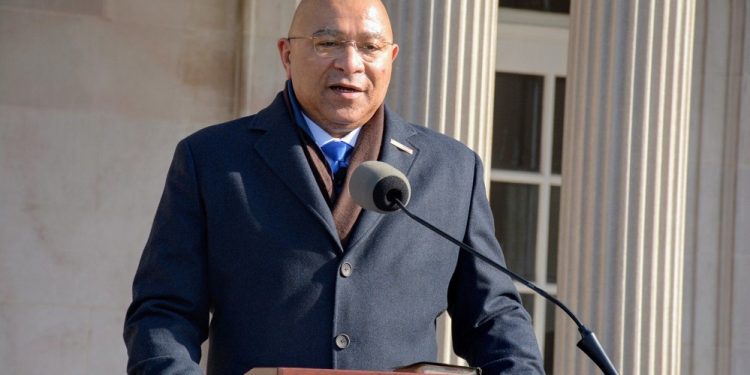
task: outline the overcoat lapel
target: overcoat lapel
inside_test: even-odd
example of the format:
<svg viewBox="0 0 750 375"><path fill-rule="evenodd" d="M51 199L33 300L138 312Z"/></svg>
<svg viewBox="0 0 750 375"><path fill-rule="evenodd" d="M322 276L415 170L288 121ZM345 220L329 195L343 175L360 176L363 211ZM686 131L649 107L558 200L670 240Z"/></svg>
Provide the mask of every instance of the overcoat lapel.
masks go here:
<svg viewBox="0 0 750 375"><path fill-rule="evenodd" d="M408 179L409 173L419 154L419 150L408 140L417 134L415 130L405 121L385 106L385 123L383 137L381 146L380 161L387 163L404 173ZM349 248L352 249L359 245L362 240L366 238L382 218L383 214L367 210L363 210L349 240ZM407 152L404 148L395 146L392 140L412 151L411 153Z"/></svg>
<svg viewBox="0 0 750 375"><path fill-rule="evenodd" d="M342 251L332 214L311 170L298 134L291 119L282 95L280 93L269 107L258 113L254 122L250 125L252 129L262 130L266 133L255 143L255 150L270 168L276 174L301 202L325 228L334 243L338 246L338 250Z"/></svg>

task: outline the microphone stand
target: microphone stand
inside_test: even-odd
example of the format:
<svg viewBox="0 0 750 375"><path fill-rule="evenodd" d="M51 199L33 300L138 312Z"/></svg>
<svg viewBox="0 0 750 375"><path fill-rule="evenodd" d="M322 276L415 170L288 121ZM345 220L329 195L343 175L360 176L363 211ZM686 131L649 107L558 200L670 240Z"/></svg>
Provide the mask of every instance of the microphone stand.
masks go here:
<svg viewBox="0 0 750 375"><path fill-rule="evenodd" d="M559 300L534 284L480 253L470 246L454 238L438 228L409 211L398 197L387 197L396 205L411 218L420 224L443 237L492 267L506 274L512 279L521 283L534 291L563 310L574 322L577 326L582 338L577 345L602 371L606 375L618 375L617 371L605 352L594 333L581 323L572 311Z"/></svg>

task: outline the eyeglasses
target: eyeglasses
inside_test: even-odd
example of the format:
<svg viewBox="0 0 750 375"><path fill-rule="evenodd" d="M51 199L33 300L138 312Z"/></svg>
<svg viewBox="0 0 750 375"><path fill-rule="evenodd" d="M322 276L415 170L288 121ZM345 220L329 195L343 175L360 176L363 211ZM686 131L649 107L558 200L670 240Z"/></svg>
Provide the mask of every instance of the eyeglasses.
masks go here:
<svg viewBox="0 0 750 375"><path fill-rule="evenodd" d="M347 45L351 44L364 60L370 62L382 56L388 46L395 44L377 39L369 39L364 41L360 41L339 39L332 36L311 36L309 37L288 37L287 40L302 39L308 39L312 41L313 47L318 56L325 58L336 58L345 55Z"/></svg>

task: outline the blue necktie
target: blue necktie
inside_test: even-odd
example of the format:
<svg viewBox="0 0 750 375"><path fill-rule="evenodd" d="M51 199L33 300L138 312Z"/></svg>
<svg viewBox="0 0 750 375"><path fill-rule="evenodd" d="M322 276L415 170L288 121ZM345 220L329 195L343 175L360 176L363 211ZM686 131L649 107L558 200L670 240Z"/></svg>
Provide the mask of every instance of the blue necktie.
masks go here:
<svg viewBox="0 0 750 375"><path fill-rule="evenodd" d="M322 146L322 150L327 157L331 160L331 165L333 187L335 194L339 194L343 187L346 176L346 169L349 165L348 160L349 155L354 148L347 143L342 141L332 141Z"/></svg>
<svg viewBox="0 0 750 375"><path fill-rule="evenodd" d="M348 157L353 147L347 143L342 141L332 141L322 146L322 150L327 157L332 161L330 166L333 175L335 176L340 169L348 167Z"/></svg>

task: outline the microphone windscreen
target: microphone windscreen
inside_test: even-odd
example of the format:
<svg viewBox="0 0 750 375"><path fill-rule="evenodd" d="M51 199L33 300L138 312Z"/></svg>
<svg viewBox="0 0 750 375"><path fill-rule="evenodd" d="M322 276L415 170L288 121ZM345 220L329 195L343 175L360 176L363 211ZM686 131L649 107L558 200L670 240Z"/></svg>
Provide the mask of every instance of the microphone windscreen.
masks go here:
<svg viewBox="0 0 750 375"><path fill-rule="evenodd" d="M381 213L386 213L398 210L399 208L395 203L395 199L400 200L405 206L410 198L411 189L408 179L401 171L386 163L378 161L368 161L361 164L357 168L352 174L349 184L350 194L355 202L365 209L375 211Z"/></svg>

